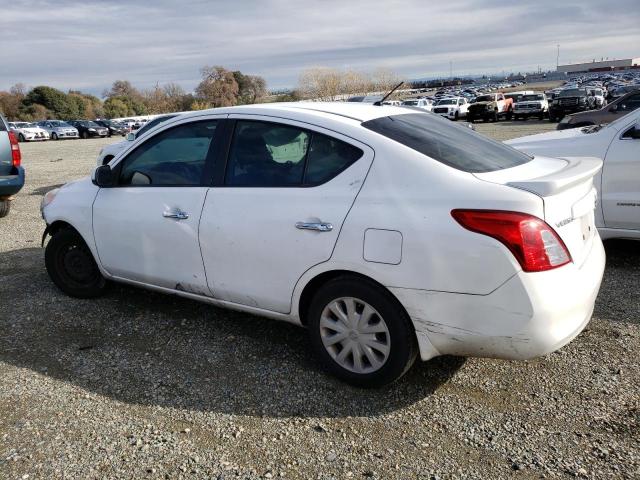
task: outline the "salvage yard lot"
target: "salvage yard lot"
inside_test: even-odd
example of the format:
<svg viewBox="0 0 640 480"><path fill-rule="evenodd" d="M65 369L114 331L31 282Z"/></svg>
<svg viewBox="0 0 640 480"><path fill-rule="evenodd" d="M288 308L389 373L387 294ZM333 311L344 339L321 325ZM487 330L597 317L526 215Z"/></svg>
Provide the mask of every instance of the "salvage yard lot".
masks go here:
<svg viewBox="0 0 640 480"><path fill-rule="evenodd" d="M638 243L618 241L606 244L607 268L592 322L574 342L553 354L526 363L448 357L417 364L399 383L382 390L365 391L351 388L324 374L310 355L305 331L297 327L125 286L115 286L99 300L73 300L54 288L45 271L40 240L44 226L38 208L45 191L89 173L101 147L117 138L21 144L28 182L14 203L9 217L0 220L0 478L151 478L536 478L545 477L640 478L640 302L637 291L640 280L640 249ZM500 140L554 129L555 123L531 121L475 125L478 131Z"/></svg>

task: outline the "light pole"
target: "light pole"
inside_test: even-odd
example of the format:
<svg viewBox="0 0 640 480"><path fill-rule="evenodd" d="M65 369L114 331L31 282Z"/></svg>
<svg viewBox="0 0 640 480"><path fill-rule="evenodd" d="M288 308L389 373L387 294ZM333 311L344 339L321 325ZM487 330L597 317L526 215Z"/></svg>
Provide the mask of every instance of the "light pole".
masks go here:
<svg viewBox="0 0 640 480"><path fill-rule="evenodd" d="M557 44L557 55L556 68L558 71L559 63L560 46L560 45L561 44Z"/></svg>

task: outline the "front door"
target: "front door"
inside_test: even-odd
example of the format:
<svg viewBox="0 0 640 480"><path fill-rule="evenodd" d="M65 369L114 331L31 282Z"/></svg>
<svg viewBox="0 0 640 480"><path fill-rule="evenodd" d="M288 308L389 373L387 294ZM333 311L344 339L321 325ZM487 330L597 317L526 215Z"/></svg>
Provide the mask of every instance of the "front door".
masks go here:
<svg viewBox="0 0 640 480"><path fill-rule="evenodd" d="M107 272L117 277L152 285L209 296L198 240L199 219L211 179L212 164L216 155L217 131L219 120L209 119L170 126L142 142L112 167L118 179L116 187L100 189L93 206L94 235L100 262Z"/></svg>
<svg viewBox="0 0 640 480"><path fill-rule="evenodd" d="M330 258L344 220L360 189L373 159L373 151L368 147L334 132L326 132L297 122L253 116L251 120L231 114L234 124L225 173L220 185L211 189L205 201L200 228L200 241L209 285L214 297L227 301L282 313L290 312L292 293L299 278L310 268Z"/></svg>
<svg viewBox="0 0 640 480"><path fill-rule="evenodd" d="M636 128L640 129L640 123L626 125L615 137L606 154L602 176L602 203L605 227L610 228L640 230L640 139L634 137L633 133Z"/></svg>

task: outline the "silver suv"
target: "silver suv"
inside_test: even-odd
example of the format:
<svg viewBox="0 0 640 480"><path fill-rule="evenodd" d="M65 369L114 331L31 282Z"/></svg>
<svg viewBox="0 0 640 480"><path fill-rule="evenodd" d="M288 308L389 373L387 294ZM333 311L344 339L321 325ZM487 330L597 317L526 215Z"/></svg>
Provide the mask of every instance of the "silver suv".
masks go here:
<svg viewBox="0 0 640 480"><path fill-rule="evenodd" d="M0 115L0 218L6 216L9 212L11 199L24 186L24 170L21 166L21 155L18 140L13 132L9 129L6 121L2 115Z"/></svg>
<svg viewBox="0 0 640 480"><path fill-rule="evenodd" d="M51 140L56 140L60 139L71 138L75 139L79 138L79 133L77 129L71 125L63 121L59 120L46 120L38 123L38 127L39 126L44 129L49 133Z"/></svg>

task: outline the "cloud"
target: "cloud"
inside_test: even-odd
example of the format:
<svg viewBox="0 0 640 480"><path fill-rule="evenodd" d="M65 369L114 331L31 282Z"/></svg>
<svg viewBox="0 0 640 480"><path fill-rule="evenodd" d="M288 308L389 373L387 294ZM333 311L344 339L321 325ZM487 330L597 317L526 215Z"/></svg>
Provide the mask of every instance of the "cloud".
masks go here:
<svg viewBox="0 0 640 480"><path fill-rule="evenodd" d="M63 89L73 88L99 93L116 79L126 79L143 88L174 81L191 91L199 81L199 69L205 65L220 65L265 77L271 88L294 86L301 69L319 65L364 70L388 67L409 78L448 75L451 61L456 74L545 69L555 67L557 43L561 45L561 62L588 60L595 58L640 56L639 11L636 0L621 0L611 4L587 0L508 2L493 0L451 0L434 4L423 0L351 1L326 0L320 1L251 0L225 1L183 0L127 1L15 0L3 6L0 27L3 33L0 78L0 90L20 81L29 85L48 84Z"/></svg>

